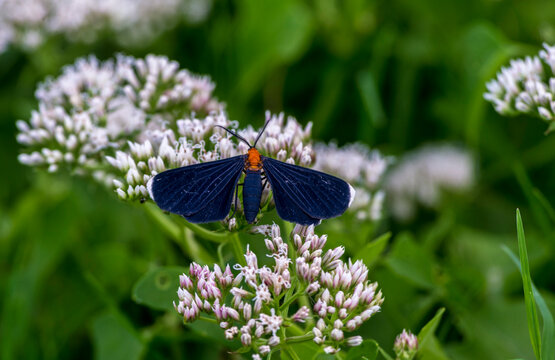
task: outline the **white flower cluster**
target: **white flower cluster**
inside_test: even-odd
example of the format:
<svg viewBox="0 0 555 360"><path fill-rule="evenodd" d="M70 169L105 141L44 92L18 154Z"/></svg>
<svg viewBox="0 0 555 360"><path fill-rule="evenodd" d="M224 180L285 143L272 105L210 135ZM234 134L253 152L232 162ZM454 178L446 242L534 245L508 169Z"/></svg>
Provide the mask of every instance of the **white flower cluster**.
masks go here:
<svg viewBox="0 0 555 360"><path fill-rule="evenodd" d="M475 174L475 165L472 156L462 149L449 145L428 145L405 155L397 165L388 174L385 181L385 187L391 207L392 216L402 220L406 220L414 216L418 204L431 208L439 206L442 191L461 192L469 189L474 182Z"/></svg>
<svg viewBox="0 0 555 360"><path fill-rule="evenodd" d="M390 160L382 156L379 151L375 150L370 151L367 147L361 144L353 144L338 148L336 144L333 143L329 144L318 144L315 146L316 160L314 168L321 171L336 175L350 183L355 188L356 192L355 197L348 211L354 213L359 220L379 220L382 216L382 211L385 194L380 188L381 183L384 174L390 162Z"/></svg>
<svg viewBox="0 0 555 360"><path fill-rule="evenodd" d="M39 105L38 110L33 111L29 121L18 120L18 142L25 146L25 152L19 155L20 162L32 166L42 166L53 172L63 167L83 174L92 174L102 179L109 180L110 167L106 160L106 155L114 155L118 149L131 149L135 151L147 151L149 147L159 148L169 126L176 126L178 119L196 114L205 116L222 111L223 105L212 98L213 84L209 78L194 75L185 70L180 70L177 63L161 56L149 55L144 59L120 56L114 61L101 62L94 57L78 59L74 65L65 67L62 74L57 78L48 80L39 86L36 95ZM145 150L138 149L137 143L144 144ZM150 138L150 144L145 143Z"/></svg>
<svg viewBox="0 0 555 360"><path fill-rule="evenodd" d="M359 346L362 342L362 336L345 337L344 333L353 331L379 311L383 300L381 292L376 292L378 284L367 281L368 269L361 261L345 263L340 259L345 249L338 248L324 252L323 248L327 237L314 235L313 226L304 228L303 237L296 233L293 238L296 260L291 259L288 244L283 241L278 225L273 225L268 229L269 237L264 241L274 261L273 266L259 266L257 257L248 247L245 255L246 265L237 264L233 267L238 273L234 276L229 265L223 270L216 264L211 271L207 265L203 267L195 263L191 264L189 274L180 275L180 286L177 292L180 301L175 306L176 311L183 316L185 323L197 320L203 312L214 316L224 330L227 339L239 338L243 347L242 352L251 350L254 354L252 359L257 359L270 353L273 348L290 340L281 329L305 322L311 316L310 328L305 329L305 340L312 340L323 347L326 353L335 353L345 346ZM311 297L312 311L306 306L295 307L299 298L306 294Z"/></svg>
<svg viewBox="0 0 555 360"><path fill-rule="evenodd" d="M212 0L160 0L156 1L140 0L30 0L21 1L15 0L0 0L0 53L4 51L9 44L13 43L28 48L33 48L41 44L49 34L64 34L69 40L84 41L92 41L103 31L107 30L115 34L117 39L123 44L143 44L174 24L182 18L191 23L201 22L207 17L212 5Z"/></svg>
<svg viewBox="0 0 555 360"><path fill-rule="evenodd" d="M497 77L486 84L487 91L484 95L485 99L493 104L496 111L503 115L528 114L538 116L545 121L550 122L555 119L555 47L544 44L544 49L539 52L539 56L527 57L523 59L511 60L510 66L502 68Z"/></svg>
<svg viewBox="0 0 555 360"><path fill-rule="evenodd" d="M163 124L160 128L146 130L138 142L129 141L128 150L118 150L113 157L108 155L107 160L115 169L117 177L114 183L120 199L148 199L150 195L146 190L147 183L154 175L168 169L180 167L201 162L212 161L247 153L249 147L243 142L237 143L229 134L215 125L236 128L238 123L229 120L223 111L201 119L193 118L179 119L173 124ZM267 111L266 120L272 120L256 146L262 154L292 163L307 166L312 164L313 154L311 146L306 144L310 138L310 124L303 128L294 118L289 117L285 123L283 114L273 116ZM251 126L244 130L238 130L239 134L253 144L257 133ZM261 204L267 204L269 188L265 187ZM239 212L242 210L239 202Z"/></svg>
<svg viewBox="0 0 555 360"><path fill-rule="evenodd" d="M115 61L101 62L93 57L78 60L74 65L66 67L61 75L40 85L36 93L39 104L38 110L33 112L30 121L18 121L18 142L25 146L25 152L19 155L20 162L32 166L42 166L53 172L62 168L84 175L92 175L98 180L114 186L119 198L126 200L149 200L146 184L153 176L168 169L245 154L249 147L243 142L238 143L228 133L215 125L232 128L252 143L258 132L250 126L242 130L237 130L238 122L229 120L220 103L213 99L214 84L206 77L193 75L165 57L149 55L144 60L119 55ZM310 144L311 124L303 127L292 117L285 118L283 114L273 115L267 112L266 121L271 120L256 147L264 154L286 162L307 166L313 163L313 151ZM269 188L263 191L263 204L269 204Z"/></svg>

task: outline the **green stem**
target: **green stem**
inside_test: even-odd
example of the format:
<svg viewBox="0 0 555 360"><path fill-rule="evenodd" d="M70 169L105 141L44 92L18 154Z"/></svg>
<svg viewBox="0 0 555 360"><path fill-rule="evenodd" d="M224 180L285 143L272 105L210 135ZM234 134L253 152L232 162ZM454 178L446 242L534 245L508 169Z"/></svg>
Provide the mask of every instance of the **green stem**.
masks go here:
<svg viewBox="0 0 555 360"><path fill-rule="evenodd" d="M220 243L227 241L229 237L228 232L214 232L206 229L196 224L191 223L187 221L184 221L183 224L197 235L202 238L213 242Z"/></svg>
<svg viewBox="0 0 555 360"><path fill-rule="evenodd" d="M177 225L167 216L155 205L153 203L147 202L143 206L149 216L161 227L164 232L181 246L180 242L181 238L181 228Z"/></svg>
<svg viewBox="0 0 555 360"><path fill-rule="evenodd" d="M286 338L285 341L287 343L297 343L306 341L311 340L314 338L314 334L311 332L308 333L303 335L298 336L294 336Z"/></svg>
<svg viewBox="0 0 555 360"><path fill-rule="evenodd" d="M337 352L335 355L335 358L341 360L343 360L345 356L343 352L339 351L341 352Z"/></svg>
<svg viewBox="0 0 555 360"><path fill-rule="evenodd" d="M280 311L287 308L292 303L298 298L303 295L306 288L302 287L301 287L298 292L297 292L283 303L280 307Z"/></svg>
<svg viewBox="0 0 555 360"><path fill-rule="evenodd" d="M378 345L378 349L379 351L386 360L393 360L393 358L383 349L379 346Z"/></svg>
<svg viewBox="0 0 555 360"><path fill-rule="evenodd" d="M246 265L246 260L245 260L243 251L238 233L234 232L235 233L232 233L228 239L237 262L242 265Z"/></svg>
<svg viewBox="0 0 555 360"><path fill-rule="evenodd" d="M285 352L292 358L290 359L296 360L300 360L300 358L299 357L291 347L285 345L285 346L282 347Z"/></svg>
<svg viewBox="0 0 555 360"><path fill-rule="evenodd" d="M293 324L288 327L287 326L287 331L294 334L298 334L295 336L300 336L304 334L305 333L298 325L294 324Z"/></svg>
<svg viewBox="0 0 555 360"><path fill-rule="evenodd" d="M216 324L219 322L216 319L208 317L204 315L200 315L199 319L204 321Z"/></svg>
<svg viewBox="0 0 555 360"><path fill-rule="evenodd" d="M193 231L181 227L173 221L170 217L166 215L153 203L146 203L143 208L145 209L147 213L164 232L180 247L183 252L193 260L200 263L209 264L214 262L214 258L201 246L198 244L193 235Z"/></svg>
<svg viewBox="0 0 555 360"><path fill-rule="evenodd" d="M149 215L171 236L176 239L180 239L180 232L181 234L180 226L174 223L169 216L165 215L154 203L148 202L143 205ZM198 236L204 239L218 243L226 242L229 237L228 232L214 232L204 228L202 226L185 221L184 220L181 224L192 231Z"/></svg>
<svg viewBox="0 0 555 360"><path fill-rule="evenodd" d="M299 305L308 307L310 310L311 306L310 301L308 295L305 293L303 293L299 300ZM305 329L309 329L313 327L314 323L314 319L310 316L306 319L305 324Z"/></svg>
<svg viewBox="0 0 555 360"><path fill-rule="evenodd" d="M287 238L288 240L290 236L292 231L293 231L294 227L293 223L287 222L288 221L283 221L283 227L285 231L285 234L282 234L282 238Z"/></svg>
<svg viewBox="0 0 555 360"><path fill-rule="evenodd" d="M191 258L198 262L205 264L211 264L215 263L215 259L204 247L200 246L198 242L194 239L194 234L189 228L183 228L184 249L186 250L187 254L191 256Z"/></svg>

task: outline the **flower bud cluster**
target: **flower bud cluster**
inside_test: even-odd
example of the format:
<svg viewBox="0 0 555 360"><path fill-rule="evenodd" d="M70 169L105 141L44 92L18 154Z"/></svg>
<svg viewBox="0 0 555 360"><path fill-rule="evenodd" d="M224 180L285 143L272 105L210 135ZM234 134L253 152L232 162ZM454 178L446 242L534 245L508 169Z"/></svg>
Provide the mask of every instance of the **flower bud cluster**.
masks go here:
<svg viewBox="0 0 555 360"><path fill-rule="evenodd" d="M178 64L161 56L148 55L145 60L121 56L115 61L101 62L94 57L78 59L74 65L65 67L62 74L57 78L48 80L39 86L36 92L39 108L33 112L29 121L18 121L18 142L26 147L26 151L18 157L21 162L28 165L45 167L52 172L62 168L84 174L97 174L106 179L110 171L106 156L113 156L118 149L129 149L129 142L136 141L144 145L144 151L148 151L149 146L157 148L164 136L164 124L177 122L175 116L195 112L206 115L214 111L220 111L224 106L212 99L213 84L208 78L192 75L184 70L178 70ZM172 100L165 101L182 110L177 114L168 111L148 112L151 108L144 103L158 105L165 96ZM145 143L148 138L157 140L149 145Z"/></svg>
<svg viewBox="0 0 555 360"><path fill-rule="evenodd" d="M401 220L407 220L415 216L418 204L430 208L437 208L440 204L442 192L465 192L473 185L475 178L475 165L472 157L466 150L450 145L429 145L413 151L404 156L396 166L387 175L384 186L387 193L392 215Z"/></svg>
<svg viewBox="0 0 555 360"><path fill-rule="evenodd" d="M394 344L394 351L396 355L396 360L411 360L417 352L418 348L418 340L416 336L409 331L408 332L404 329L401 334L396 337Z"/></svg>
<svg viewBox="0 0 555 360"><path fill-rule="evenodd" d="M34 48L40 45L48 35L63 34L71 41L91 42L106 30L114 33L116 40L125 45L143 45L148 42L182 18L189 22L199 22L205 19L211 7L211 1L197 0L161 0L154 2L146 0L66 0L62 1L44 0L21 1L15 0L2 0L0 4L0 54L12 43L26 48Z"/></svg>
<svg viewBox="0 0 555 360"><path fill-rule="evenodd" d="M555 113L555 47L544 44L544 49L539 52L539 56L527 57L523 59L511 60L510 65L501 69L496 78L486 84L487 92L483 95L487 101L491 102L498 113L505 115L527 114L539 117L550 124L549 131L554 127Z"/></svg>
<svg viewBox="0 0 555 360"><path fill-rule="evenodd" d="M353 144L339 148L335 143L329 144L316 144L315 151L317 155L314 167L315 169L335 175L349 182L356 190L355 197L352 204L347 211L355 214L357 219L362 220L369 220L378 221L382 216L382 211L385 194L380 188L383 176L389 165L390 159L383 157L379 151L375 150L370 150L365 146L361 144Z"/></svg>
<svg viewBox="0 0 555 360"><path fill-rule="evenodd" d="M310 122L303 128L293 117L289 116L286 121L283 113L272 115L268 110L266 113L266 121L271 120L257 144L257 149L262 153L268 156L284 162L305 166L313 165L314 159L311 143L311 135L312 123ZM245 129L239 131L239 134L249 141L253 145L260 130L249 126Z"/></svg>
<svg viewBox="0 0 555 360"><path fill-rule="evenodd" d="M344 335L354 330L380 310L383 298L375 283L367 281L368 269L360 261L344 263L340 259L345 249L338 248L324 252L326 236L315 236L313 225L307 228L304 235L295 234L291 253L287 243L283 241L278 225L274 225L263 230L269 236L264 241L272 262L272 266L260 265L258 257L247 247L244 265L237 264L233 266L234 273L228 264L223 270L216 264L212 270L194 263L190 267L189 274L180 275L179 302L173 306L186 322L196 321L202 312L213 316L224 331L227 339L239 338L243 347L242 351L253 351L253 359L267 355L272 349L287 341L287 327L305 325L308 340L312 339L328 353L335 353L345 346L359 346L362 342L362 337ZM299 305L297 300L307 294L310 298L311 308Z"/></svg>
<svg viewBox="0 0 555 360"><path fill-rule="evenodd" d="M74 65L66 67L58 78L48 80L39 86L36 96L39 101L39 109L33 112L30 121L18 121L18 141L25 146L25 152L19 155L20 162L32 166L44 167L53 172L62 168L83 175L89 175L113 187L119 198L126 200L148 200L147 182L155 175L169 169L246 154L248 146L217 126L231 128L253 143L259 130L250 127L237 131L238 122L229 120L221 104L211 96L215 86L208 78L191 74L186 70L180 70L178 63L161 56L148 55L144 60L120 55L115 61L101 62L93 57L78 60ZM312 164L314 157L310 141L311 123L304 128L291 116L285 121L283 114L276 115L266 112L266 120L272 119L256 147L265 155L292 163L307 166ZM262 197L262 206L271 205L269 187L265 187ZM236 220L228 219L226 224L231 230L237 227Z"/></svg>
<svg viewBox="0 0 555 360"><path fill-rule="evenodd" d="M327 240L327 235L318 236L314 234L314 227L310 226L301 230L304 238L299 234L293 234L293 241L297 256L296 263L296 272L299 279L306 287L306 291L314 301L313 309L316 325L312 330L314 335L314 342L323 346L326 353L334 353L340 350L342 346L358 346L362 341L362 337L345 337L345 333L354 331L381 309L381 305L384 299L381 292L377 290L378 283L368 281L368 269L361 260L353 263L350 259L347 263L340 260L345 250L342 246L324 251L324 246Z"/></svg>
<svg viewBox="0 0 555 360"><path fill-rule="evenodd" d="M215 126L223 126L236 130L237 122L229 120L224 111L216 113L212 113L204 118L189 117L176 120L174 124L170 122L158 123L159 127L147 127L136 141L129 141L127 148L116 151L114 156L107 156L106 160L113 168L115 178L113 182L115 190L120 198L126 200L149 199L150 195L146 190L149 180L155 175L166 170L193 164L227 158L246 153L249 147L243 142L239 142L224 130ZM304 128L293 118L289 118L286 124L282 121L283 115L276 116L267 112L266 118L274 117L270 125L275 120L272 128L276 131L263 137L258 143L263 144L277 142L280 147L276 152L287 154L289 162L299 164L311 164L313 157L312 148L308 145L302 145L304 141L309 141L310 133L310 125ZM261 208L270 203L269 186L263 189ZM276 151L257 145L262 154L269 156L275 156ZM236 229L237 224L235 218L226 220L230 230ZM243 131L239 130L240 134L246 134L252 131L250 127ZM241 203L238 203L238 215L242 212ZM254 138L248 140L254 142Z"/></svg>

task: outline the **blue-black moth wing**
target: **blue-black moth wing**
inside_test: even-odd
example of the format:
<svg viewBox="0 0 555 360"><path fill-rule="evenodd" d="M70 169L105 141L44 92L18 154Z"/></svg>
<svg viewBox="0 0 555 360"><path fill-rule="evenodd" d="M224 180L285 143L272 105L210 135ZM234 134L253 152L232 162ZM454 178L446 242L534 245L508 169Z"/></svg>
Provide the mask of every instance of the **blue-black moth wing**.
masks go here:
<svg viewBox="0 0 555 360"><path fill-rule="evenodd" d="M161 209L184 216L189 222L202 223L223 220L229 213L235 189L244 167L245 155L234 157L216 161L196 164L174 169L168 170L156 175L149 184L149 191L153 199Z"/></svg>
<svg viewBox="0 0 555 360"><path fill-rule="evenodd" d="M263 167L266 176L271 185L278 215L285 220L305 225L317 223L321 219L325 219L341 215L347 209L355 192L348 183L341 179L325 173L295 165L290 164L266 157L262 157Z"/></svg>

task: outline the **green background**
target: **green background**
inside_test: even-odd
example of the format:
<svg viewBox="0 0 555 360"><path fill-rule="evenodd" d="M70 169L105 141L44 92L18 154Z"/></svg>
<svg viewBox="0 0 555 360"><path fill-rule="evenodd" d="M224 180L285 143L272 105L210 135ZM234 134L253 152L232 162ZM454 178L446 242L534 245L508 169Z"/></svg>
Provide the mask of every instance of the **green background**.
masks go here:
<svg viewBox="0 0 555 360"><path fill-rule="evenodd" d="M146 273L160 266L186 266L189 260L137 206L119 202L113 194L93 182L60 174L45 174L17 163L16 119L28 119L36 105L33 94L38 82L50 75L59 75L62 66L91 53L104 60L120 52L140 57L150 53L165 55L194 72L210 75L217 85L215 95L227 104L228 115L242 124L262 125L265 109L293 115L303 124L312 120L314 140L364 143L389 155L400 155L422 144L447 141L467 147L477 159L478 181L467 196L447 198L439 212L423 211L410 224L385 220L374 233L393 232L382 256L358 255L372 261L370 278L379 282L386 299L381 313L363 326L360 334L376 339L385 350L391 349L395 335L406 327L417 333L442 306L446 309L435 335L420 356L426 359L485 359L532 358L520 276L500 245L516 250L515 207L521 209L526 230L532 277L553 312L555 308L555 225L541 199L551 202L555 195L555 136L545 136L546 123L524 117L502 118L483 99L484 85L510 58L536 54L543 42L555 43L555 2L542 1L338 0L305 1L297 0L268 1L247 0L241 1L216 1L207 21L195 26L179 25L143 47L125 47L114 42L108 29L94 44L70 43L61 35L53 36L33 52L12 47L0 57L0 359L53 359L76 358L118 359L155 358L211 359L232 357L214 329L184 327L175 313L139 305L132 297L133 285ZM344 243L351 256L357 249L330 224L326 225L332 244ZM370 234L356 241L371 242ZM258 240L245 234L243 241Z"/></svg>

